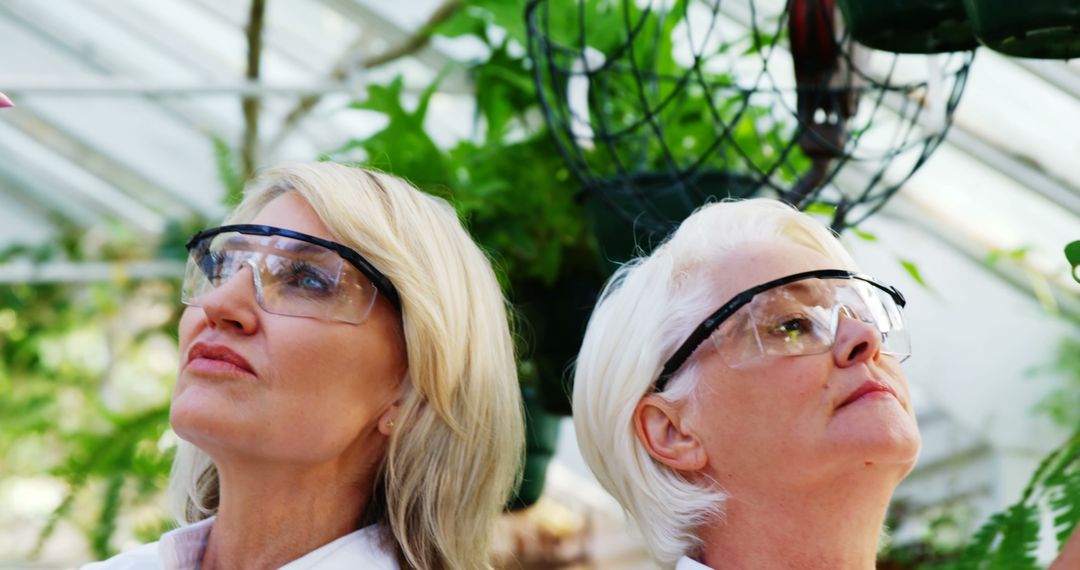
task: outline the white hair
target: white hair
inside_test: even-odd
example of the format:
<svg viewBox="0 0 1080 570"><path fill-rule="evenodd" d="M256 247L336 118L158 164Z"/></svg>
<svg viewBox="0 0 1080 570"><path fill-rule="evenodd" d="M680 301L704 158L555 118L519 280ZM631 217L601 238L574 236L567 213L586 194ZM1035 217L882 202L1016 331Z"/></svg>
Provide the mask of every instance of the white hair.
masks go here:
<svg viewBox="0 0 1080 570"><path fill-rule="evenodd" d="M710 311L714 310L704 269L720 255L751 242L782 240L810 247L836 261L843 268L855 268L855 264L831 231L809 216L770 198L707 204L685 220L671 237L650 255L633 260L617 270L604 289L590 319L574 371L573 414L579 446L586 461L605 489L613 495L640 527L652 556L665 565L700 548L695 529L721 515L727 495L714 485L692 482L652 458L638 439L633 428L633 413L640 399L651 391L667 358ZM661 396L673 402L685 401L692 406L697 382L696 368L691 360L672 379Z"/></svg>

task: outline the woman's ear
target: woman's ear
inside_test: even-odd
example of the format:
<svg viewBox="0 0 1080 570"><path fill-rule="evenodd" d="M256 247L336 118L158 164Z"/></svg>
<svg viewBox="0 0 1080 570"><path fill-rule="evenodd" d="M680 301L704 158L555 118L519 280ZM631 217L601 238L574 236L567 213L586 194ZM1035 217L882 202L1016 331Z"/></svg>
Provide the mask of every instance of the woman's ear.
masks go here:
<svg viewBox="0 0 1080 570"><path fill-rule="evenodd" d="M640 400L634 411L633 420L636 435L647 451L654 459L675 470L684 472L699 471L707 465L708 459L706 450L699 438L688 430L681 413L680 406L669 401L656 394L648 394Z"/></svg>

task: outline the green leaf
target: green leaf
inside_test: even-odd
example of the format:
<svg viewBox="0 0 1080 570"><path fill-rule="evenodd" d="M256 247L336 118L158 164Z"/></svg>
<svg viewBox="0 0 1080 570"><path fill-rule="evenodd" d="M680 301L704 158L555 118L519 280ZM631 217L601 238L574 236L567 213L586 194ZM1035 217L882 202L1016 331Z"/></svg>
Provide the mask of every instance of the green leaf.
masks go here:
<svg viewBox="0 0 1080 570"><path fill-rule="evenodd" d="M907 273L920 285L925 288L929 289L930 287L924 279L919 269L915 263L909 260L899 258L899 261Z"/></svg>
<svg viewBox="0 0 1080 570"><path fill-rule="evenodd" d="M1007 510L1003 525L1001 542L995 554L990 560L990 568L1006 570L1039 570L1040 568L1034 553L1038 546L1038 537L1040 525L1038 508L1034 505L1017 504Z"/></svg>
<svg viewBox="0 0 1080 570"><path fill-rule="evenodd" d="M468 7L474 7L489 13L494 24L506 30L508 36L523 46L528 43L524 17L525 9L525 0L468 0Z"/></svg>
<svg viewBox="0 0 1080 570"><path fill-rule="evenodd" d="M820 202L811 202L803 208L803 211L809 214L813 214L822 215L830 217L834 216L836 212L836 205Z"/></svg>
<svg viewBox="0 0 1080 570"><path fill-rule="evenodd" d="M510 56L505 43L494 49L488 61L474 68L473 72L475 84L477 111L486 123L485 142L492 144L501 141L508 135L513 118L524 117L527 112L538 105L530 72L526 69L523 58Z"/></svg>
<svg viewBox="0 0 1080 570"><path fill-rule="evenodd" d="M120 495L125 482L124 472L120 471L113 474L109 479L102 497L102 506L96 526L91 530L91 547L96 557L102 560L109 558L117 552L110 545L111 538L116 528L116 520L120 507Z"/></svg>
<svg viewBox="0 0 1080 570"><path fill-rule="evenodd" d="M856 227L849 227L848 229L854 233L859 238L869 242L877 242L878 238L875 234L861 230Z"/></svg>
<svg viewBox="0 0 1080 570"><path fill-rule="evenodd" d="M213 145L215 162L219 179L222 183L226 191L224 205L232 207L238 204L242 197L244 182L238 157L220 135L212 134L211 139Z"/></svg>
<svg viewBox="0 0 1080 570"><path fill-rule="evenodd" d="M451 171L444 155L425 130L424 120L429 102L443 76L441 73L422 93L416 109L410 113L402 106L403 80L399 75L387 86L373 85L369 87L367 100L351 103L352 108L374 111L387 115L389 122L382 130L364 139L355 139L328 154L335 160L350 159L347 153L361 148L366 153L365 163L376 168L395 173L423 187L435 184L444 184L451 179Z"/></svg>
<svg viewBox="0 0 1080 570"><path fill-rule="evenodd" d="M387 85L372 84L367 87L366 98L362 101L353 102L350 107L357 109L371 110L385 114L393 118L408 115L400 104L400 100L404 85L403 76L398 75Z"/></svg>
<svg viewBox="0 0 1080 570"><path fill-rule="evenodd" d="M1072 268L1072 274L1074 279L1080 284L1080 241L1074 241L1067 245L1064 250L1066 257Z"/></svg>
<svg viewBox="0 0 1080 570"><path fill-rule="evenodd" d="M1030 248L1028 245L1013 249L1004 249L996 248L991 250L984 259L984 264L990 267L996 266L1001 260L1006 258L1017 263L1023 263L1027 258Z"/></svg>
<svg viewBox="0 0 1080 570"><path fill-rule="evenodd" d="M464 9L456 10L452 16L438 25L434 30L435 33L449 38L453 38L470 35L475 36L487 43L486 28L489 20L476 10L468 7Z"/></svg>

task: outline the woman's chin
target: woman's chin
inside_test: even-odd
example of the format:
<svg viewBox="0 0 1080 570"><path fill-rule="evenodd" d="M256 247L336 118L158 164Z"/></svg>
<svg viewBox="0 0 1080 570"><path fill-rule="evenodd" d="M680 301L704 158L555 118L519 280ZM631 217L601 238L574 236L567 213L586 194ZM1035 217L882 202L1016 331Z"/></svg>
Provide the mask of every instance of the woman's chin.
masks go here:
<svg viewBox="0 0 1080 570"><path fill-rule="evenodd" d="M921 444L921 437L914 419L904 414L888 418L879 418L880 421L864 423L860 426L846 426L835 435L834 442L843 454L869 465L894 465L903 467L905 476L914 464L918 456Z"/></svg>
<svg viewBox="0 0 1080 570"><path fill-rule="evenodd" d="M170 423L173 430L179 437L207 451L212 447L216 447L228 440L238 438L243 431L242 426L238 424L236 410L222 409L227 407L215 405L211 402L196 402L194 398L176 397L170 407Z"/></svg>

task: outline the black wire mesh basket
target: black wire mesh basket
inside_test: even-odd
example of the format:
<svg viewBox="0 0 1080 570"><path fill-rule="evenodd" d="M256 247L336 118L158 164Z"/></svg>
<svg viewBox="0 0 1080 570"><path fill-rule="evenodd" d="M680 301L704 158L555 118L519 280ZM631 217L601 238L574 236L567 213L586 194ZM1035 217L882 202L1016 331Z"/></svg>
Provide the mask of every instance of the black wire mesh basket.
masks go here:
<svg viewBox="0 0 1080 570"><path fill-rule="evenodd" d="M835 231L858 224L880 208L941 144L962 93L974 54L973 50L934 55L902 55L873 50L851 41L831 0L529 0L526 11L529 52L541 105L560 152L581 184L602 245L608 235L617 242L631 225L634 245L646 247L664 237L698 205L726 197L773 196L802 208L828 213ZM625 259L630 251L607 252Z"/></svg>

